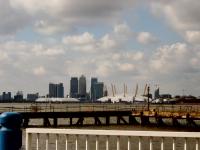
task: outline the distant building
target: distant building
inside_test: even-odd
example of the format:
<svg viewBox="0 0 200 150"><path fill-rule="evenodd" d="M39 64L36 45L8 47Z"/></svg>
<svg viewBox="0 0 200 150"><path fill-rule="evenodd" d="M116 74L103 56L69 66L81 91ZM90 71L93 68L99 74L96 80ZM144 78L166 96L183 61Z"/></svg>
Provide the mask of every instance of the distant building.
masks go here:
<svg viewBox="0 0 200 150"><path fill-rule="evenodd" d="M84 98L82 99L86 98L86 77L83 75L81 75L80 79L79 77L79 82L78 91L79 97Z"/></svg>
<svg viewBox="0 0 200 150"><path fill-rule="evenodd" d="M91 83L90 96L90 97L93 102L96 98L95 97L95 91L94 86L98 81L98 79L93 77L92 79L91 77Z"/></svg>
<svg viewBox="0 0 200 150"><path fill-rule="evenodd" d="M64 96L64 90L63 83L56 84L52 83L49 83L49 97L52 98L63 98Z"/></svg>
<svg viewBox="0 0 200 150"><path fill-rule="evenodd" d="M165 99L171 99L172 97L172 95L170 94L162 94L161 93L160 98Z"/></svg>
<svg viewBox="0 0 200 150"><path fill-rule="evenodd" d="M73 98L77 98L78 96L78 78L76 77L71 77L70 84L70 97Z"/></svg>
<svg viewBox="0 0 200 150"><path fill-rule="evenodd" d="M19 101L19 100L23 100L23 92L22 91L18 91L14 97L14 100Z"/></svg>
<svg viewBox="0 0 200 150"><path fill-rule="evenodd" d="M30 101L34 101L39 98L39 93L33 93L31 94L27 94L27 100Z"/></svg>
<svg viewBox="0 0 200 150"><path fill-rule="evenodd" d="M160 88L157 88L154 93L154 99L156 99L160 98L159 89Z"/></svg>
<svg viewBox="0 0 200 150"><path fill-rule="evenodd" d="M47 95L51 98L52 97L57 97L57 88L56 84L50 83L49 84L49 95Z"/></svg>
<svg viewBox="0 0 200 150"><path fill-rule="evenodd" d="M96 100L104 96L104 83L102 82L98 82L94 84L94 97L95 99L93 100Z"/></svg>
<svg viewBox="0 0 200 150"><path fill-rule="evenodd" d="M4 101L9 100L11 100L12 99L11 94L11 92L6 92L8 93L4 92L3 92L0 99Z"/></svg>
<svg viewBox="0 0 200 150"><path fill-rule="evenodd" d="M58 85L57 83L57 97L60 98L64 98L64 90L63 83L59 83Z"/></svg>

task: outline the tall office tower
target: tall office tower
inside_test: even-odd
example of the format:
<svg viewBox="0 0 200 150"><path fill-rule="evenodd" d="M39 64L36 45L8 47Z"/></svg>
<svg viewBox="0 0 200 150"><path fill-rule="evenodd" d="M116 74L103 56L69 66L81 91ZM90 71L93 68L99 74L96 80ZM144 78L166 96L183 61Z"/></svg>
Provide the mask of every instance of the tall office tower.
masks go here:
<svg viewBox="0 0 200 150"><path fill-rule="evenodd" d="M98 82L94 84L94 96L95 100L99 99L99 98L103 97L104 93L104 83L102 82Z"/></svg>
<svg viewBox="0 0 200 150"><path fill-rule="evenodd" d="M157 88L154 93L154 98L157 99L160 97L159 90L159 88Z"/></svg>
<svg viewBox="0 0 200 150"><path fill-rule="evenodd" d="M51 83L49 83L49 96L50 98L55 97L56 97L57 88L55 84Z"/></svg>
<svg viewBox="0 0 200 150"><path fill-rule="evenodd" d="M22 91L18 91L14 97L14 100L23 100L23 92Z"/></svg>
<svg viewBox="0 0 200 150"><path fill-rule="evenodd" d="M78 78L76 77L71 77L70 84L70 97L75 98L79 97L78 96Z"/></svg>
<svg viewBox="0 0 200 150"><path fill-rule="evenodd" d="M11 100L12 99L11 96L11 92L5 93L7 92L3 92L2 96L2 100Z"/></svg>
<svg viewBox="0 0 200 150"><path fill-rule="evenodd" d="M84 75L80 75L82 76L79 78L79 86L78 90L79 88L78 93L81 98L82 97L86 97L86 77Z"/></svg>
<svg viewBox="0 0 200 150"><path fill-rule="evenodd" d="M63 83L60 83L56 85L57 87L57 97L59 98L63 98L64 96L64 90Z"/></svg>
<svg viewBox="0 0 200 150"><path fill-rule="evenodd" d="M50 83L49 84L49 97L52 98L50 97L54 98L52 97L57 98L63 98L64 96L64 90L63 83L56 84Z"/></svg>
<svg viewBox="0 0 200 150"><path fill-rule="evenodd" d="M34 101L39 98L39 93L28 93L27 96L27 100L30 101Z"/></svg>
<svg viewBox="0 0 200 150"><path fill-rule="evenodd" d="M94 101L95 99L94 85L98 82L98 79L93 77L91 79L91 83L90 96L91 100Z"/></svg>

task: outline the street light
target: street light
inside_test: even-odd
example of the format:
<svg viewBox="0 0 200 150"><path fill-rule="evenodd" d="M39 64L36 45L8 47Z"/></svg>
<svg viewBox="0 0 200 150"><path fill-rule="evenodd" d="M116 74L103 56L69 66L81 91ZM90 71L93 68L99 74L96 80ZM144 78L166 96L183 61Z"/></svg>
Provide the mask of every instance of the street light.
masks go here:
<svg viewBox="0 0 200 150"><path fill-rule="evenodd" d="M149 101L150 91L150 87L148 85L147 90L147 92L148 96L147 94L148 98L148 105L147 109L149 112Z"/></svg>

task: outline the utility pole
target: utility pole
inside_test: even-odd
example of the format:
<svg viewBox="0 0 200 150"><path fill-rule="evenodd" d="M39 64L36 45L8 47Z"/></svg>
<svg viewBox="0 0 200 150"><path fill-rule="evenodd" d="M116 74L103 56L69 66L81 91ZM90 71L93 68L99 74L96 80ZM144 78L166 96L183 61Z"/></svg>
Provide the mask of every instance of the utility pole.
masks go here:
<svg viewBox="0 0 200 150"><path fill-rule="evenodd" d="M149 112L149 101L150 91L150 87L148 85L147 89L148 99L148 108L147 108Z"/></svg>

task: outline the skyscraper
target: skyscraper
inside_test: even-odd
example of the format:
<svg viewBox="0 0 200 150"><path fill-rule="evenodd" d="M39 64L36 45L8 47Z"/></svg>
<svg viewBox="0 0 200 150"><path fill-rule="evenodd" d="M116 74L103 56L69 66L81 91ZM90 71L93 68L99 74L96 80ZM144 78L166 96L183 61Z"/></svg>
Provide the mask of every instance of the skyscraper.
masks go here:
<svg viewBox="0 0 200 150"><path fill-rule="evenodd" d="M78 96L78 78L76 77L71 77L70 84L70 97L75 98L79 97Z"/></svg>
<svg viewBox="0 0 200 150"><path fill-rule="evenodd" d="M79 78L79 84L78 93L80 97L85 98L86 96L86 77L84 75L80 75L82 76Z"/></svg>
<svg viewBox="0 0 200 150"><path fill-rule="evenodd" d="M56 95L57 90L56 85L52 83L49 83L49 97L51 98L52 97L56 97L57 93Z"/></svg>
<svg viewBox="0 0 200 150"><path fill-rule="evenodd" d="M18 91L14 97L15 98L13 99L18 101L19 100L23 100L23 92L22 91Z"/></svg>
<svg viewBox="0 0 200 150"><path fill-rule="evenodd" d="M57 97L59 98L63 98L64 96L64 90L63 83L60 83L56 85L57 87Z"/></svg>
<svg viewBox="0 0 200 150"><path fill-rule="evenodd" d="M3 92L2 95L2 100L11 100L12 99L11 96L11 92L5 93L7 92Z"/></svg>
<svg viewBox="0 0 200 150"><path fill-rule="evenodd" d="M63 83L56 84L52 83L49 83L49 97L59 98L63 98L64 96L64 90Z"/></svg>
<svg viewBox="0 0 200 150"><path fill-rule="evenodd" d="M27 94L27 100L30 101L35 101L38 97L39 99L39 93L31 93Z"/></svg>
<svg viewBox="0 0 200 150"><path fill-rule="evenodd" d="M154 93L154 98L157 99L160 97L159 90L159 88L157 88Z"/></svg>
<svg viewBox="0 0 200 150"><path fill-rule="evenodd" d="M103 97L104 93L104 83L102 82L98 82L94 84L94 97L95 99L93 100L96 100L102 97Z"/></svg>
<svg viewBox="0 0 200 150"><path fill-rule="evenodd" d="M98 81L98 79L93 77L91 79L91 83L90 96L92 101L96 100L95 99L94 86Z"/></svg>

